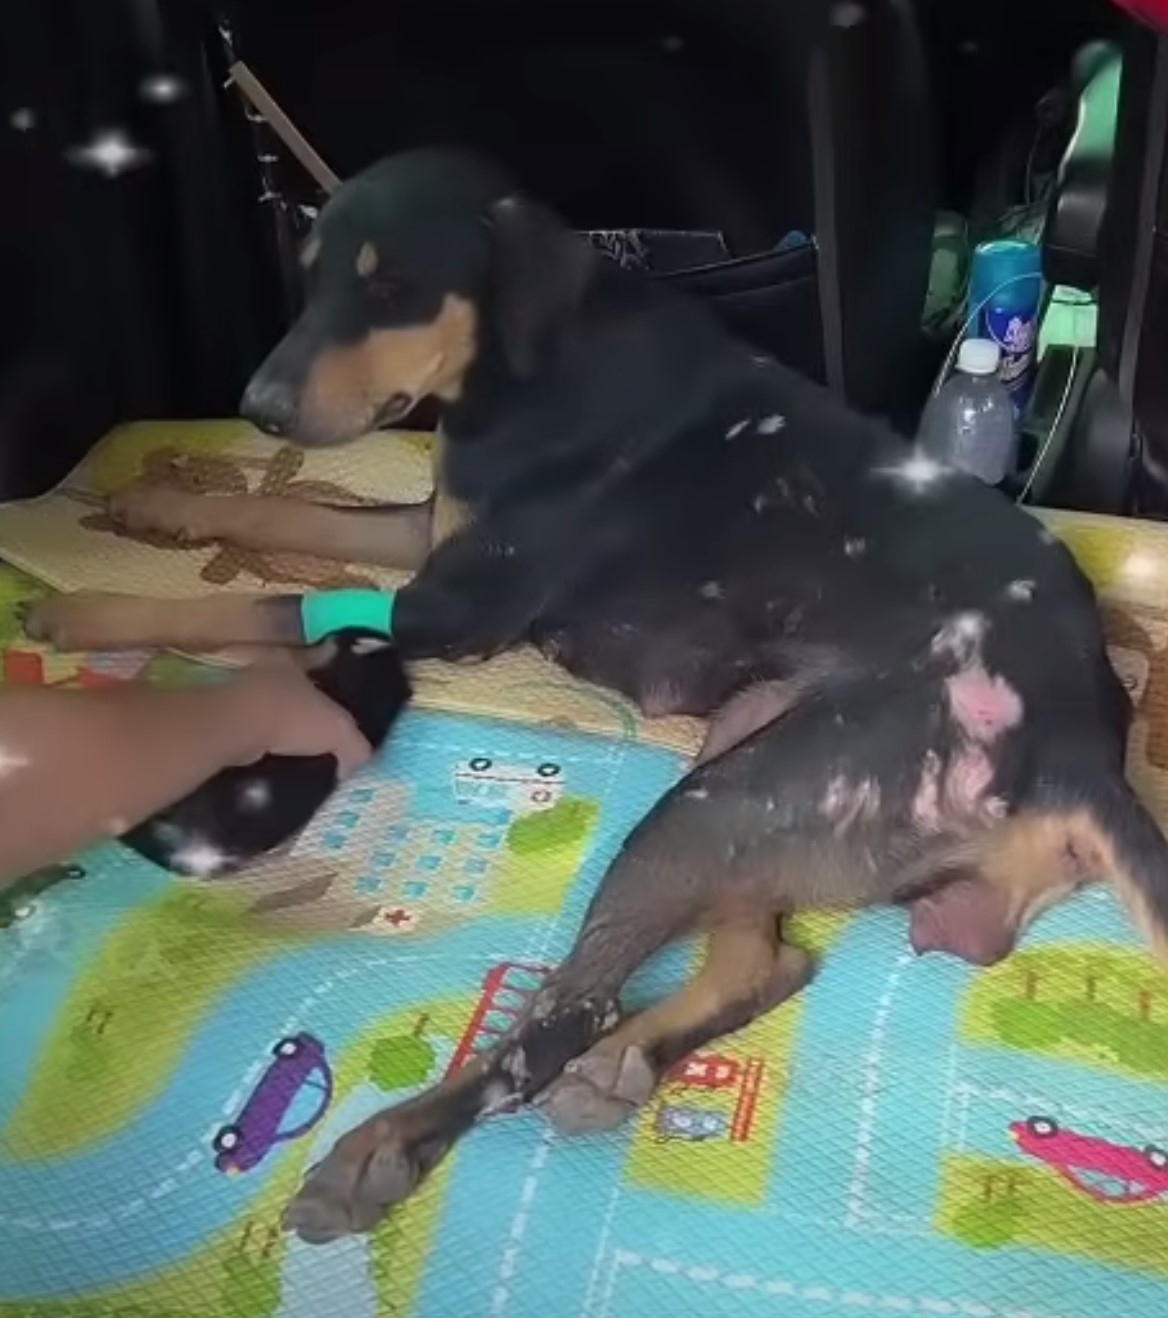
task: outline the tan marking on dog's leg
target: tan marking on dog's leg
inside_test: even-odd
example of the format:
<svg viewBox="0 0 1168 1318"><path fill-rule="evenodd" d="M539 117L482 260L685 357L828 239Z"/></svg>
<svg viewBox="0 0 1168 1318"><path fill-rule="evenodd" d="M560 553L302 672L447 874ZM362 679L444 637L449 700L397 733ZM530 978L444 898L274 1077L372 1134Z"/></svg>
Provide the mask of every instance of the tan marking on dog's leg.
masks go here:
<svg viewBox="0 0 1168 1318"><path fill-rule="evenodd" d="M721 924L711 930L703 962L695 977L674 995L623 1022L605 1041L620 1046L635 1045L651 1051L678 1051L682 1057L714 1035L737 1029L799 991L809 980L813 963L805 952L781 941L779 920L770 914ZM731 1026L725 1023L729 1014L737 1019ZM682 1040L701 1035L686 1046Z"/></svg>
<svg viewBox="0 0 1168 1318"><path fill-rule="evenodd" d="M237 645L300 645L303 641L299 595L277 596L247 596L226 594L190 599L157 599L96 593L57 596L33 603L23 618L30 638L50 643L62 650L116 650L161 647L198 651Z"/></svg>
<svg viewBox="0 0 1168 1318"><path fill-rule="evenodd" d="M132 532L162 532L187 542L224 541L248 551L300 553L349 563L368 564L415 571L423 564L431 546L432 503L388 507L338 508L283 497L202 495L158 486L143 485L129 488L110 499L110 514Z"/></svg>
<svg viewBox="0 0 1168 1318"><path fill-rule="evenodd" d="M1085 882L1105 876L1103 854L1091 820L1085 813L1061 814L1024 811L987 837L980 867L987 880L1009 890L1021 933L1043 911L1066 897Z"/></svg>
<svg viewBox="0 0 1168 1318"><path fill-rule="evenodd" d="M737 1030L800 991L811 978L812 964L806 953L781 941L779 921L773 914L755 914L719 924L711 931L704 961L693 980L673 996L628 1019L578 1058L568 1063L562 1075L538 1096L537 1103L557 1129L568 1134L613 1128L648 1101L665 1071L712 1038Z"/></svg>

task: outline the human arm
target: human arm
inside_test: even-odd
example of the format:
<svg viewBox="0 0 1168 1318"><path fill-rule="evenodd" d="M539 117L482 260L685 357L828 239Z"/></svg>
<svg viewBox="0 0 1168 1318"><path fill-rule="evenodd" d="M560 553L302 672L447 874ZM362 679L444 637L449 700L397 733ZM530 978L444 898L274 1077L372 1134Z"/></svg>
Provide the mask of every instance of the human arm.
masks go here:
<svg viewBox="0 0 1168 1318"><path fill-rule="evenodd" d="M188 794L224 767L250 763L269 753L280 755L335 754L342 777L368 759L369 748L346 711L319 693L304 674L293 668L256 668L213 685L163 689L138 683L101 690L13 688L0 691L0 884L64 859L92 841L120 834Z"/></svg>

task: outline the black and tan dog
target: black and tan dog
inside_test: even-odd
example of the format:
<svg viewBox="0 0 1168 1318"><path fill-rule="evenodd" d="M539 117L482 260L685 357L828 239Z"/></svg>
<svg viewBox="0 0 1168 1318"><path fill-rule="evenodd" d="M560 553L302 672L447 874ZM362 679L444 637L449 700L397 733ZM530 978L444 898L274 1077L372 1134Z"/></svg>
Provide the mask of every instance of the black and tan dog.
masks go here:
<svg viewBox="0 0 1168 1318"><path fill-rule="evenodd" d="M1064 548L993 490L907 449L899 438L731 338L709 314L597 256L487 164L449 152L423 152L386 161L342 187L304 250L307 309L248 386L243 412L265 430L307 445L340 444L403 415L424 395L446 403L436 500L422 507L367 512L262 499L131 492L115 504L125 521L182 535L420 569L397 599L395 634L405 658L473 659L530 640L573 672L627 693L649 714L714 715L700 764L635 828L601 885L573 949L510 1038L447 1082L353 1130L310 1174L287 1215L291 1227L313 1242L367 1229L415 1188L461 1134L490 1112L533 1098L564 1131L612 1127L645 1102L664 1069L711 1037L736 1029L798 991L811 974L807 956L782 940L783 918L801 907L908 903L913 943L986 962L1004 954L1039 910L1097 876L1112 881L1163 957L1168 953L1168 848L1122 777L1129 704L1106 656L1092 591ZM33 632L70 646L300 642L299 600L221 596L199 603L70 597L36 606ZM709 934L707 958L695 980L669 1001L621 1021L616 998L629 974L667 941L697 929Z"/></svg>

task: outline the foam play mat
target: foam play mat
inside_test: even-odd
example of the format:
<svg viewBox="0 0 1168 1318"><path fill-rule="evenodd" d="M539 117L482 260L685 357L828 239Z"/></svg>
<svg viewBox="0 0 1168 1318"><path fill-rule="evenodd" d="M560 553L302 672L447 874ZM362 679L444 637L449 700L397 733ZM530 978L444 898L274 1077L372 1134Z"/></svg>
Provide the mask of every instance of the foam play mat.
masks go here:
<svg viewBox="0 0 1168 1318"><path fill-rule="evenodd" d="M260 494L345 505L425 499L432 489L431 436L424 434L375 435L344 448L308 451L268 440L245 422L134 423L114 430L59 488L41 499L0 506L0 559L58 590L91 589L184 598L214 590L282 593L326 587L400 584L404 573L315 559L305 555L247 553L214 545L191 545L159 535L139 537L124 533L103 511L105 495L139 480L209 494ZM575 680L528 647L474 666L422 663L412 670L416 703L422 707L491 715L642 739L690 753L701 743L698 722L683 718L644 720L631 702Z"/></svg>
<svg viewBox="0 0 1168 1318"><path fill-rule="evenodd" d="M506 1027L568 944L593 887L625 832L684 768L684 756L637 720L591 714L590 695L552 684L501 693L495 719L439 699L406 714L383 757L346 787L290 851L232 883L181 883L112 844L28 878L0 898L0 1318L511 1318L901 1314L983 1318L1153 1318L1168 1311L1168 987L1107 890L1095 889L1043 917L1018 954L992 972L909 954L901 913L804 919L794 937L823 957L818 978L797 1001L681 1063L633 1126L607 1136L559 1139L533 1113L502 1117L472 1133L421 1194L369 1237L313 1249L281 1234L278 1215L302 1173L350 1125L459 1065ZM1132 775L1163 818L1168 778L1168 542L1154 528L1060 515L1048 519L1103 588L1113 658L1141 707L1131 758ZM175 656L55 656L21 639L11 607L41 585L0 570L0 646L5 680L90 685L124 680L191 681L201 670ZM685 946L658 960L629 990L629 1006L678 984L701 949Z"/></svg>

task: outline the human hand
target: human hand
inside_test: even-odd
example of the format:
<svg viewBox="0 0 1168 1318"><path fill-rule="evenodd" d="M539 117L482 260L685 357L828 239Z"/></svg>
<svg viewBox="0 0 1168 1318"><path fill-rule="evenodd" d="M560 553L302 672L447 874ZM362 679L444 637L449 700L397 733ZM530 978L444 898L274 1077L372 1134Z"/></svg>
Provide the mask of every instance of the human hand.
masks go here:
<svg viewBox="0 0 1168 1318"><path fill-rule="evenodd" d="M233 704L233 717L238 717L247 732L245 742L248 748L238 762L251 763L267 754L286 756L312 756L330 754L337 759L339 778L345 779L371 759L372 749L345 708L323 695L303 672L292 666L259 665L243 671L226 682L223 695Z"/></svg>

